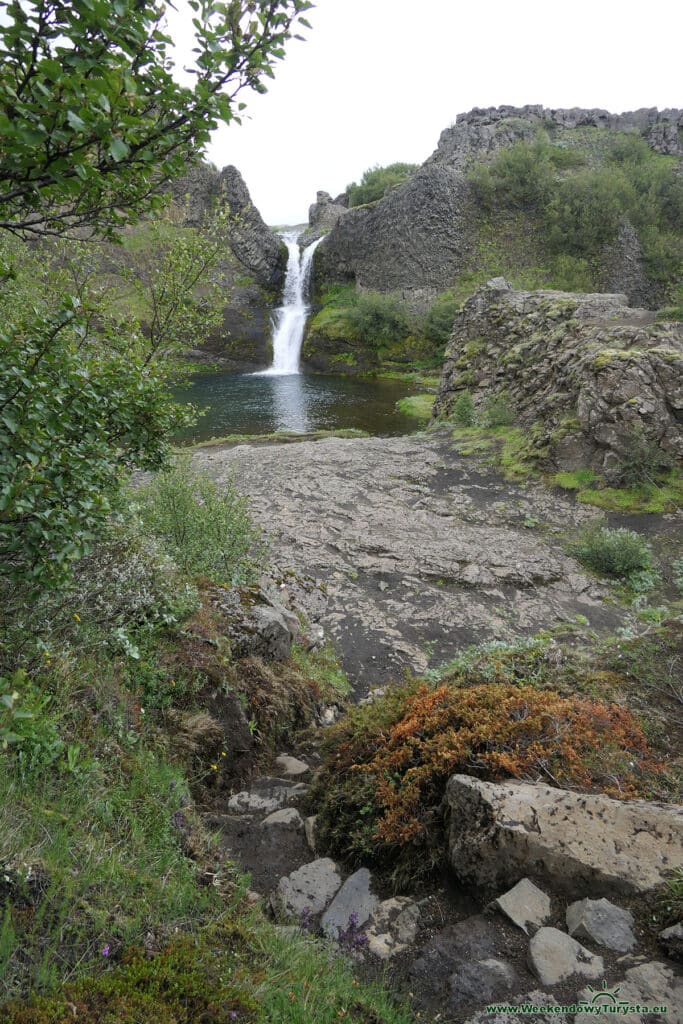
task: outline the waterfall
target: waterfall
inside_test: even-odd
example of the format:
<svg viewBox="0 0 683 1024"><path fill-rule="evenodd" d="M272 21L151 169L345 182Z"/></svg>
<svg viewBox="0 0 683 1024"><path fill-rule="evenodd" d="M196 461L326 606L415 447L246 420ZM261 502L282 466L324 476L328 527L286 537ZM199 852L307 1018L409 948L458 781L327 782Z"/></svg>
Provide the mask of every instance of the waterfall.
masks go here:
<svg viewBox="0 0 683 1024"><path fill-rule="evenodd" d="M288 257L282 306L276 311L273 338L273 364L263 373L270 375L298 374L300 354L309 307L306 300L314 250L322 239L318 239L302 250L299 247L298 240L300 229L282 232L281 236L287 245Z"/></svg>

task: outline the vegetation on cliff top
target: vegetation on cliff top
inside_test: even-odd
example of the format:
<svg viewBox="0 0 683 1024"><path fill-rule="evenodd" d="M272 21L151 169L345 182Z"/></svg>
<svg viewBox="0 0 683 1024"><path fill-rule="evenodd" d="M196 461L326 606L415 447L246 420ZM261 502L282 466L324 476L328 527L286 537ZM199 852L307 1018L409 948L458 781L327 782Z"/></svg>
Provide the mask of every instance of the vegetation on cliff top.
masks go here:
<svg viewBox="0 0 683 1024"><path fill-rule="evenodd" d="M360 183L354 182L348 186L346 191L350 208L374 202L382 198L412 175L419 167L414 164L397 162L383 167L376 165L363 173Z"/></svg>

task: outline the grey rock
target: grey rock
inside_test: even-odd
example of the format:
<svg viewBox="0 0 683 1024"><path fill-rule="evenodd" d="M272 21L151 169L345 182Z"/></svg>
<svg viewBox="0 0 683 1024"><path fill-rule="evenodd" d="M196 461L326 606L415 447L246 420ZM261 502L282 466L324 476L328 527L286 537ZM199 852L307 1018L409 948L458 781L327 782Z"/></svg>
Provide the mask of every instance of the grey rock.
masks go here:
<svg viewBox="0 0 683 1024"><path fill-rule="evenodd" d="M307 791L307 786L301 783L293 783L288 780L265 777L254 782L248 791L242 791L230 797L228 804L229 811L234 814L251 814L260 813L269 814L302 797Z"/></svg>
<svg viewBox="0 0 683 1024"><path fill-rule="evenodd" d="M446 794L450 809L449 861L460 881L498 889L532 870L535 877L546 879L554 888L580 897L599 890L612 893L645 892L664 882L672 866L683 863L683 807L639 801L618 801L602 795L577 793L543 785L516 782L495 784L460 775L450 778Z"/></svg>
<svg viewBox="0 0 683 1024"><path fill-rule="evenodd" d="M501 1000L513 991L518 980L516 972L510 963L492 958L462 963L449 979L450 996L448 1005L451 1012L456 1012L462 1008L476 1002L480 1003Z"/></svg>
<svg viewBox="0 0 683 1024"><path fill-rule="evenodd" d="M277 914L300 917L305 912L313 916L319 915L333 898L341 886L342 880L337 865L329 858L320 858L300 868L279 881L276 891L271 898L271 906Z"/></svg>
<svg viewBox="0 0 683 1024"><path fill-rule="evenodd" d="M640 964L626 971L625 976L606 986L614 995L596 993L594 989L588 988L581 991L578 998L591 1006L600 1005L610 1006L615 1004L628 1006L667 1007L667 1013L621 1012L614 1017L629 1024L651 1024L655 1021L665 1021L680 1024L683 1020L683 980L679 971L664 963L653 961ZM594 1013L579 1012L574 1019L575 1024L586 1024L596 1018Z"/></svg>
<svg viewBox="0 0 683 1024"><path fill-rule="evenodd" d="M249 590L226 589L216 587L211 592L212 602L221 612L225 621L225 631L230 641L232 653L237 658L255 656L272 661L284 661L291 655L291 646L299 628L296 616L273 598L257 588Z"/></svg>
<svg viewBox="0 0 683 1024"><path fill-rule="evenodd" d="M539 446L546 445L549 459L560 468L572 468L578 463L587 464L615 482L620 481L620 467L630 456L636 436L652 448L652 459L683 459L683 426L675 411L683 389L683 329L680 324L655 323L653 312L629 307L624 294L590 294L549 291L518 292L494 282L477 290L458 312L446 351L443 373L434 405L434 416L448 418L459 395L468 387L478 405L504 388L522 425L537 424Z"/></svg>
<svg viewBox="0 0 683 1024"><path fill-rule="evenodd" d="M527 878L521 880L508 892L497 898L494 902L505 915L515 924L528 934L528 926L531 925L535 928L542 927L551 917L551 902L548 896Z"/></svg>
<svg viewBox="0 0 683 1024"><path fill-rule="evenodd" d="M414 942L421 922L421 912L417 903L407 897L396 897L380 902L374 909L364 930L368 940L368 950L383 961L403 951Z"/></svg>
<svg viewBox="0 0 683 1024"><path fill-rule="evenodd" d="M631 913L611 903L605 898L594 900L587 898L569 905L566 912L566 921L569 934L580 939L587 939L618 952L628 952L635 947L636 941L633 931L633 917Z"/></svg>
<svg viewBox="0 0 683 1024"><path fill-rule="evenodd" d="M683 922L680 922L661 931L658 936L658 942L663 948L669 958L683 963Z"/></svg>
<svg viewBox="0 0 683 1024"><path fill-rule="evenodd" d="M529 947L530 964L543 986L553 986L575 976L593 979L604 976L604 963L601 957L595 955L566 934L554 928L542 927L531 939Z"/></svg>
<svg viewBox="0 0 683 1024"><path fill-rule="evenodd" d="M321 924L324 933L329 937L334 939L338 938L339 934L347 929L352 919L359 930L364 926L379 903L378 899L371 891L371 874L366 868L361 868L347 879L322 917Z"/></svg>
<svg viewBox="0 0 683 1024"><path fill-rule="evenodd" d="M306 840L310 849L314 854L317 852L316 847L316 831L317 815L310 815L304 821L304 827Z"/></svg>
<svg viewBox="0 0 683 1024"><path fill-rule="evenodd" d="M424 437L336 438L257 448L248 446L194 451L192 459L220 484L234 476L235 485L247 496L255 519L265 531L274 565L286 567L303 577L324 580L326 601L320 604L318 587L297 594L300 609L318 619L330 641L343 653L343 666L359 698L408 669L420 673L429 665L425 644L430 643L435 663L451 660L462 648L494 638L505 640L584 615L593 628L612 630L625 623L626 611L601 599L608 594L564 550L554 531L572 532L595 520L597 511L538 485L520 486L504 482L492 472L455 453L450 439L438 433ZM519 529L529 514L545 524L549 531ZM392 590L382 595L376 586L379 578L389 578ZM334 721L339 711L331 707L323 722ZM475 565L482 571L473 578L467 571Z"/></svg>
<svg viewBox="0 0 683 1024"><path fill-rule="evenodd" d="M310 769L309 765L297 758L284 754L280 754L275 760L275 764L280 773L285 777L298 778L310 774Z"/></svg>
<svg viewBox="0 0 683 1024"><path fill-rule="evenodd" d="M304 822L298 810L293 807L286 807L269 814L261 823L261 828L284 828L296 831L301 831L304 827Z"/></svg>
<svg viewBox="0 0 683 1024"><path fill-rule="evenodd" d="M505 1002L511 1005L529 1006L537 1008L536 1012L530 1011L524 1014L524 1019L531 1024L552 1024L557 1021L561 1024L566 1024L568 1018L565 1014L555 1013L551 1008L559 1005L557 1001L553 995L539 990L535 990L523 995L505 999ZM482 1011L468 1018L465 1024L514 1024L519 1021L520 1015L512 1012L508 1013L497 1013L493 1014Z"/></svg>

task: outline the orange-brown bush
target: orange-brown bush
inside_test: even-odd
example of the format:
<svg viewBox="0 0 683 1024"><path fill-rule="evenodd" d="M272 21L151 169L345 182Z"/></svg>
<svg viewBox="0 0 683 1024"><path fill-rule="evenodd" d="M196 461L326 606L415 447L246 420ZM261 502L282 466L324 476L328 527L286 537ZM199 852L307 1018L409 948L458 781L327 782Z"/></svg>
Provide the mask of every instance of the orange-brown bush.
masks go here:
<svg viewBox="0 0 683 1024"><path fill-rule="evenodd" d="M442 684L435 688L413 682L388 694L383 703L356 711L335 730L328 743L325 768L315 796L323 802L320 817L322 835L332 850L359 860L405 862L404 850L421 851L422 865L437 858L444 784L457 771L493 780L509 777L544 781L563 787L599 790L618 797L635 797L647 791L662 766L649 751L642 729L627 708L523 685L496 683L461 688Z"/></svg>

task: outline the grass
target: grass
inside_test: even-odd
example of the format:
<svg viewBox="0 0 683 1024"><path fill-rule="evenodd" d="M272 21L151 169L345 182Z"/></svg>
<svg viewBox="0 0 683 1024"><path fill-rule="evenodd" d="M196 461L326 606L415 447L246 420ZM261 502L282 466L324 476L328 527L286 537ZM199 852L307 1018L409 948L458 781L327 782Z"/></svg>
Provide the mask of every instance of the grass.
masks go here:
<svg viewBox="0 0 683 1024"><path fill-rule="evenodd" d="M621 488L605 487L600 489L588 487L578 490L577 500L605 510L626 513L658 513L671 512L683 507L683 471L674 469L660 478L657 482L630 488Z"/></svg>
<svg viewBox="0 0 683 1024"><path fill-rule="evenodd" d="M529 433L518 427L505 425L494 427L459 427L452 430L451 435L456 450L460 455L481 457L486 464L500 468L507 480L522 481L538 475L533 462L541 455L531 448L529 442Z"/></svg>
<svg viewBox="0 0 683 1024"><path fill-rule="evenodd" d="M340 428L338 429L323 429L305 433L299 433L283 431L266 434L233 434L216 437L194 443L184 446L184 450L188 448L192 449L228 445L251 444L271 444L292 443L304 441L319 440L331 437L351 438L366 437L370 436L368 432L357 428Z"/></svg>
<svg viewBox="0 0 683 1024"><path fill-rule="evenodd" d="M433 395L429 394L419 394L421 395L409 396L399 400L396 404L397 410L402 414L415 419L421 423L426 423L431 420L434 401Z"/></svg>
<svg viewBox="0 0 683 1024"><path fill-rule="evenodd" d="M296 669L316 684L325 698L330 699L347 698L351 692L351 687L334 648L329 643L322 648L318 650L307 650L299 645L294 645L292 649L292 660Z"/></svg>

